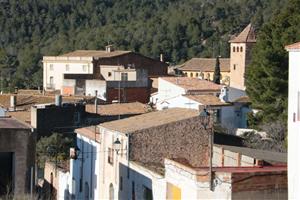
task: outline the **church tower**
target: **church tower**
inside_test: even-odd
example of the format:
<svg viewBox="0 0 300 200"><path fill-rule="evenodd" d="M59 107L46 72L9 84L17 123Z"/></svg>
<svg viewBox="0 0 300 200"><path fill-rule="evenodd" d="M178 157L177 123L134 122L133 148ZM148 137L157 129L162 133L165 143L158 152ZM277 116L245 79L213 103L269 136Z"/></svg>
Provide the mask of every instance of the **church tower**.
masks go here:
<svg viewBox="0 0 300 200"><path fill-rule="evenodd" d="M230 45L230 87L232 87L241 90L245 90L245 77L244 79L246 69L249 64L251 60L251 52L252 48L256 42L256 38L255 31L252 25L250 23L238 36L233 39L229 41Z"/></svg>

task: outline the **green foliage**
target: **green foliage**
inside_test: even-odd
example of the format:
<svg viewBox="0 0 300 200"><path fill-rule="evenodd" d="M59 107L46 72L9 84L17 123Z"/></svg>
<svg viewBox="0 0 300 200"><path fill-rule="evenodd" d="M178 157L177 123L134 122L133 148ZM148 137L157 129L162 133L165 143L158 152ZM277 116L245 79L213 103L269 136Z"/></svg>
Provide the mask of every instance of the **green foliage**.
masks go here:
<svg viewBox="0 0 300 200"><path fill-rule="evenodd" d="M284 4L286 0L209 0L187 0L183 1L177 0L120 0L116 1L106 0L91 0L87 1L65 0L41 0L35 1L1 0L0 5L0 48L4 50L8 56L13 58L15 62L10 67L12 80L12 87L17 86L21 88L35 88L42 84L41 61L43 55L56 55L77 49L103 49L108 43L113 44L120 49L132 50L157 59L162 52L166 61L175 64L182 62L193 57L214 57L218 55L229 57L229 47L228 40L234 34L238 33L251 21L259 27L266 21L274 10Z"/></svg>
<svg viewBox="0 0 300 200"><path fill-rule="evenodd" d="M45 161L48 160L54 162L60 163L62 161L67 160L69 159L69 155L70 147L74 146L75 142L75 140L74 136L66 136L62 134L58 133L53 133L51 136L47 137L42 137L37 143L36 147L37 157L37 161L38 165L40 168L44 168Z"/></svg>
<svg viewBox="0 0 300 200"><path fill-rule="evenodd" d="M247 93L251 99L254 107L263 111L263 121L268 122L274 120L281 119L281 121L286 121L287 111L288 81L288 52L284 49L285 45L293 43L300 40L300 22L299 24L300 15L299 11L300 7L300 0L290 0L285 8L281 10L273 16L272 20L263 26L259 33L257 43L253 51L252 61L251 65L246 72L246 81Z"/></svg>
<svg viewBox="0 0 300 200"><path fill-rule="evenodd" d="M11 87L17 86L21 88L35 88L42 85L42 65L41 60L43 55L56 55L77 49L103 49L108 43L113 44L120 49L132 50L157 59L162 52L166 61L174 64L179 63L196 56L211 57L218 55L229 57L229 47L228 40L232 34L238 33L252 20L258 27L268 19L274 9L283 4L285 0L230 0L226 1L216 0L188 0L184 1L176 0L146 0L142 1L132 0L122 0L118 1L102 0L77 1L73 0L53 0L49 1L43 0L36 1L30 0L19 1L15 0L2 0L0 4L0 49L6 53L0 53L0 61L8 57L13 61L5 64L10 71L11 81L2 81L5 88L11 83Z"/></svg>
<svg viewBox="0 0 300 200"><path fill-rule="evenodd" d="M220 63L219 56L217 56L216 61L215 70L214 68L214 73L213 82L217 84L220 84L221 75L220 68Z"/></svg>

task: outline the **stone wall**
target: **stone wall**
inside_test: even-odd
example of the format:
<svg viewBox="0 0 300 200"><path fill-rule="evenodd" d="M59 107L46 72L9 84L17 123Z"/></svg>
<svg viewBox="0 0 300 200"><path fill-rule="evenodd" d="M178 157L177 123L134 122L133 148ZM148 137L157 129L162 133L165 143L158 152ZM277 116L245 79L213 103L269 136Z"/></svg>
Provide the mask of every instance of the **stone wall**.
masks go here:
<svg viewBox="0 0 300 200"><path fill-rule="evenodd" d="M199 117L194 117L188 119L160 126L138 131L130 134L130 160L138 161L144 163L155 163L160 165L164 165L164 158L179 158L186 161L186 163L195 167L204 166L208 166L209 156L209 130L204 130Z"/></svg>
<svg viewBox="0 0 300 200"><path fill-rule="evenodd" d="M16 129L10 128L12 129L0 129L0 152L12 152L14 156L13 161L14 170L13 173L14 178L13 182L14 186L14 194L23 194L29 192L30 186L30 179L31 167L35 166L34 161L35 163L35 134L31 132L31 128L25 129Z"/></svg>

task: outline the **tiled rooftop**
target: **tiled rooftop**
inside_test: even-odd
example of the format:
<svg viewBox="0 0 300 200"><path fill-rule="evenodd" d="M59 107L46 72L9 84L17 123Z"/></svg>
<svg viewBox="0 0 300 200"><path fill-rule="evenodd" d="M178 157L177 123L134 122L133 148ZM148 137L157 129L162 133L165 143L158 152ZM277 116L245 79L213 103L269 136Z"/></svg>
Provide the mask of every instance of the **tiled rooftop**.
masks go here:
<svg viewBox="0 0 300 200"><path fill-rule="evenodd" d="M30 126L23 123L13 118L9 117L0 117L0 129L28 129L32 128Z"/></svg>
<svg viewBox="0 0 300 200"><path fill-rule="evenodd" d="M289 50L296 49L300 49L300 42L299 42L285 46L285 49Z"/></svg>
<svg viewBox="0 0 300 200"><path fill-rule="evenodd" d="M120 120L113 121L100 124L100 126L108 129L124 133L131 133L140 130L147 129L153 127L155 127L174 122L190 118L195 117L199 115L199 113L197 110L180 108L172 108L165 110L152 112L132 117Z"/></svg>
<svg viewBox="0 0 300 200"><path fill-rule="evenodd" d="M231 105L230 103L226 103L221 101L218 97L211 95L183 95L186 97L197 102L203 104L201 105L214 106L227 106Z"/></svg>
<svg viewBox="0 0 300 200"><path fill-rule="evenodd" d="M33 94L35 95L27 94L3 94L1 95L0 96L0 106L4 108L9 108L10 106L10 96L15 95L13 96L17 96L16 101L16 107L20 109L30 109L31 106L37 104L55 103L55 95L39 95ZM77 102L84 99L89 99L93 97L85 97L67 96L63 96L63 102Z"/></svg>
<svg viewBox="0 0 300 200"><path fill-rule="evenodd" d="M58 56L61 57L85 57L102 58L113 57L122 55L132 52L130 51L120 51L118 50L109 52L101 50L78 50L71 52Z"/></svg>
<svg viewBox="0 0 300 200"><path fill-rule="evenodd" d="M246 104L251 103L251 101L249 97L247 96L242 96L240 97L235 100L234 101L234 102L241 103L245 103Z"/></svg>
<svg viewBox="0 0 300 200"><path fill-rule="evenodd" d="M182 65L179 69L179 70L188 71L208 72L214 72L216 63L216 58L193 58L183 64ZM220 58L220 68L221 72L230 72L230 59L228 58Z"/></svg>
<svg viewBox="0 0 300 200"><path fill-rule="evenodd" d="M219 92L222 87L222 86L206 80L202 80L198 78L184 77L163 77L160 79L162 79L180 87L183 88L188 91L210 91Z"/></svg>
<svg viewBox="0 0 300 200"><path fill-rule="evenodd" d="M254 27L250 24L238 35L238 36L228 42L233 43L255 43L256 41L256 35Z"/></svg>
<svg viewBox="0 0 300 200"><path fill-rule="evenodd" d="M149 110L148 111L148 106L139 102L134 102L132 103L122 103L120 104L116 103L114 104L98 105L98 114L103 115L101 116L106 116L125 115L130 115L147 113ZM91 113L95 113L95 106L90 104L88 105L86 105L86 111Z"/></svg>

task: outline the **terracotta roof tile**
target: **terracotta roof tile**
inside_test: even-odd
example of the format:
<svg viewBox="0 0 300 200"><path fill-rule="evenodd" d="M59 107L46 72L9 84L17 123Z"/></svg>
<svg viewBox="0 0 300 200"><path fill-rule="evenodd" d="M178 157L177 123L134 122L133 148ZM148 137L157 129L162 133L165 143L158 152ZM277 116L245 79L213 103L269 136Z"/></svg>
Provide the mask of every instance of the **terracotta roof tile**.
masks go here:
<svg viewBox="0 0 300 200"><path fill-rule="evenodd" d="M251 103L251 101L249 97L247 96L242 96L240 97L235 100L234 101L234 102L239 103Z"/></svg>
<svg viewBox="0 0 300 200"><path fill-rule="evenodd" d="M285 49L288 50L296 49L300 49L300 42L299 42L285 46Z"/></svg>
<svg viewBox="0 0 300 200"><path fill-rule="evenodd" d="M206 80L202 80L198 78L184 77L162 77L160 78L171 83L178 86L179 87L184 88L187 92L190 91L221 91L219 90L223 87L222 86Z"/></svg>
<svg viewBox="0 0 300 200"><path fill-rule="evenodd" d="M148 108L148 106L139 102L135 102L131 103L125 103L117 104L119 103L114 104L98 105L98 114L102 115L103 116L125 115L141 114L146 113L149 111ZM91 113L95 113L95 109L94 105L86 105L86 111Z"/></svg>
<svg viewBox="0 0 300 200"><path fill-rule="evenodd" d="M159 126L170 123L186 119L195 117L199 115L199 113L197 110L180 108L173 108L169 109L160 111L152 112L124 119L110 122L106 122L98 126L103 127L112 130L124 133L132 133L139 130L147 129L153 127Z"/></svg>
<svg viewBox="0 0 300 200"><path fill-rule="evenodd" d="M238 35L238 36L228 42L233 43L255 43L256 41L256 35L254 27L250 24Z"/></svg>
<svg viewBox="0 0 300 200"><path fill-rule="evenodd" d="M203 104L201 105L214 106L227 106L231 105L230 103L226 103L221 101L218 97L211 95L183 95L186 97L197 102Z"/></svg>
<svg viewBox="0 0 300 200"><path fill-rule="evenodd" d="M39 104L54 103L55 101L55 95L38 95L18 94L3 94L1 95L0 96L0 106L4 108L9 108L10 106L10 96L17 96L16 101L16 107L20 109L30 109L32 105ZM84 99L89 99L93 97L86 97L68 96L62 96L63 102L78 102Z"/></svg>
<svg viewBox="0 0 300 200"><path fill-rule="evenodd" d="M216 60L215 58L193 58L183 64L182 67L179 68L179 70L185 71L190 71L209 72L214 72L215 68ZM220 58L220 68L221 72L230 72L230 58Z"/></svg>
<svg viewBox="0 0 300 200"><path fill-rule="evenodd" d="M108 52L101 50L78 50L71 52L61 55L57 56L60 57L87 57L102 58L113 57L122 55L130 53L132 51L114 51Z"/></svg>
<svg viewBox="0 0 300 200"><path fill-rule="evenodd" d="M25 125L27 124L21 122L16 119L8 117L1 117L0 120L0 129L8 129L12 128L21 129L31 129L31 127L29 125Z"/></svg>

